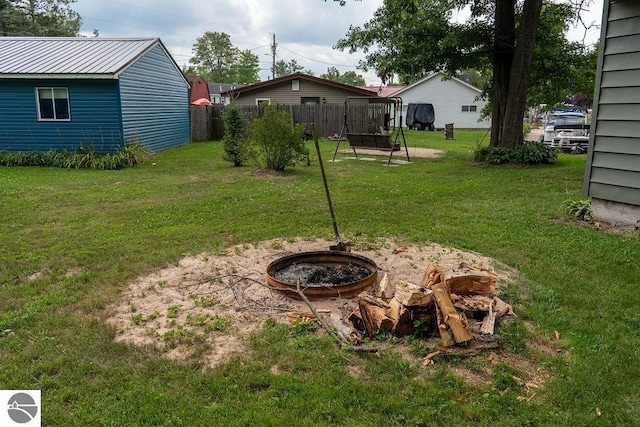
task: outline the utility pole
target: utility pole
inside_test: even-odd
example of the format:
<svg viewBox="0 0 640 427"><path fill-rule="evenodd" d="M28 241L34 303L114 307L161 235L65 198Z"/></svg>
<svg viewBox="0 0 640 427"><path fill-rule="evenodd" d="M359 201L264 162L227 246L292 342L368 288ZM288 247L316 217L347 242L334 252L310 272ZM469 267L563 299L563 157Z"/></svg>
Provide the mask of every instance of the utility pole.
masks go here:
<svg viewBox="0 0 640 427"><path fill-rule="evenodd" d="M275 69L276 59L276 50L277 46L276 41L276 36L274 32L273 37L273 42L271 46L272 54L272 79L275 79L275 73L276 67Z"/></svg>

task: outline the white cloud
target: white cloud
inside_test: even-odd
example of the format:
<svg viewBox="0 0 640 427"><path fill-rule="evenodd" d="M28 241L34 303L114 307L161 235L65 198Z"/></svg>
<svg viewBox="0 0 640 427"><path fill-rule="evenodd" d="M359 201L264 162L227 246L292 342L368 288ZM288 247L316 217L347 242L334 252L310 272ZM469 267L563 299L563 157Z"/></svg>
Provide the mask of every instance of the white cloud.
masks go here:
<svg viewBox="0 0 640 427"><path fill-rule="evenodd" d="M135 0L79 0L72 6L83 18L82 34L90 36L96 27L102 37L132 37L147 36L160 37L180 65L188 63L195 40L207 31L225 32L230 35L232 44L242 49L250 49L259 56L263 70L260 74L263 79L268 77L271 64L271 45L274 32L278 43L277 58L288 61L294 59L306 69L310 69L317 75L324 73L329 66L336 65L341 72L354 71L365 74L355 68L362 56L332 50L332 46L347 33L350 24L360 25L372 16L374 11L382 4L382 0L349 1L343 8L331 0L268 0L241 2L234 0L217 0L205 2L198 0ZM369 73L366 77L368 83L377 84L379 79Z"/></svg>
<svg viewBox="0 0 640 427"><path fill-rule="evenodd" d="M382 5L382 0L348 1L344 8L331 0L265 0L252 1L223 0L79 0L72 6L83 18L82 34L90 36L96 27L102 37L160 37L180 66L187 64L192 54L192 47L198 37L209 31L225 32L230 35L232 44L242 49L250 49L259 56L262 79L270 77L272 36L275 32L277 45L277 59L288 61L294 59L306 69L310 69L317 75L324 73L331 66L336 66L341 72L354 71L365 76L367 84L378 85L380 81L373 72L365 73L355 68L364 55L361 53L351 54L334 50L332 46L346 34L350 25L360 26L372 17L376 9ZM594 0L589 17L599 22L602 10L602 0ZM593 37L593 30L588 36L597 39L599 32Z"/></svg>

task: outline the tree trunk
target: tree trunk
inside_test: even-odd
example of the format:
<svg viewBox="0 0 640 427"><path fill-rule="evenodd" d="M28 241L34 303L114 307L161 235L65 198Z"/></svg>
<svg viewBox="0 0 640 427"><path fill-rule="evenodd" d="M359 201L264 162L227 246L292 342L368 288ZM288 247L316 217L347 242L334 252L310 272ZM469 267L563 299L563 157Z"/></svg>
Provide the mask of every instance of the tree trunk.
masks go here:
<svg viewBox="0 0 640 427"><path fill-rule="evenodd" d="M493 55L493 64L492 129L490 146L494 147L499 146L502 140L502 124L504 120L510 82L510 72L513 60L515 44L515 10L516 0L495 0L496 4Z"/></svg>
<svg viewBox="0 0 640 427"><path fill-rule="evenodd" d="M493 82L492 131L490 147L500 146L514 148L523 143L522 127L524 115L526 108L526 97L534 50L536 33L542 6L542 0L525 0L516 41L515 20L515 0L496 0L495 34L493 60L494 81Z"/></svg>
<svg viewBox="0 0 640 427"><path fill-rule="evenodd" d="M534 51L536 34L542 6L542 0L526 0L524 4L513 63L511 69L510 83L505 115L503 119L501 146L513 148L523 144L523 120L526 109L526 98Z"/></svg>

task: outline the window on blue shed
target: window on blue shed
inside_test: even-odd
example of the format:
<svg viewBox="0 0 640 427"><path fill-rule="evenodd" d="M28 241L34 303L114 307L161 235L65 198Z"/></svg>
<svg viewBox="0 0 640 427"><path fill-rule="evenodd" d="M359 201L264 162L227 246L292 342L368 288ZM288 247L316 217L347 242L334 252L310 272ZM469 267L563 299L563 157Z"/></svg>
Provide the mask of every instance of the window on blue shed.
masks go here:
<svg viewBox="0 0 640 427"><path fill-rule="evenodd" d="M36 92L38 100L38 114L39 120L59 120L66 121L70 120L70 114L68 90L67 88L37 88Z"/></svg>

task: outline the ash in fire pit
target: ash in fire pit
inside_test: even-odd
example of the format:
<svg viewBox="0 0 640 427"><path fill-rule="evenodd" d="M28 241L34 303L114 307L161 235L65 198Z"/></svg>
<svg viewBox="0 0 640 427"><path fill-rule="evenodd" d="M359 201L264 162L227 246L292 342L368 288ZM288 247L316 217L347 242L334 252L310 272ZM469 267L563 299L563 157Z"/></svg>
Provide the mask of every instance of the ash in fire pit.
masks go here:
<svg viewBox="0 0 640 427"><path fill-rule="evenodd" d="M347 284L359 281L371 275L371 271L364 267L351 264L335 264L329 265L306 263L296 263L285 267L277 271L272 272L272 276L277 280L287 283L295 284L299 283L301 287L316 286L331 286Z"/></svg>
<svg viewBox="0 0 640 427"><path fill-rule="evenodd" d="M297 287L298 283L304 295L310 299L319 299L333 297L352 297L358 294L364 289L376 283L378 266L373 261L363 256L341 251L318 251L314 252L306 252L285 256L274 261L267 267L266 281L271 288L281 291L294 298L299 298Z"/></svg>

